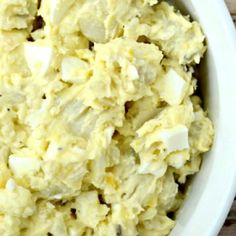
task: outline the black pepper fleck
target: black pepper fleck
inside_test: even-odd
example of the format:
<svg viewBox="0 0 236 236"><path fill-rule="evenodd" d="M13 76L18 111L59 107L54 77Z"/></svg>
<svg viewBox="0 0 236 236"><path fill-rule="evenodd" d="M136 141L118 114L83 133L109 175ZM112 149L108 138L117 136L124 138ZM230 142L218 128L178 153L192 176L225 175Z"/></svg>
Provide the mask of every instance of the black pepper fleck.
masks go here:
<svg viewBox="0 0 236 236"><path fill-rule="evenodd" d="M99 194L98 197L100 204L106 204L105 200L104 199L102 194Z"/></svg>
<svg viewBox="0 0 236 236"><path fill-rule="evenodd" d="M47 98L45 94L43 94L42 99L46 99Z"/></svg>
<svg viewBox="0 0 236 236"><path fill-rule="evenodd" d="M32 38L31 34L27 39L27 41L32 42L36 41Z"/></svg>
<svg viewBox="0 0 236 236"><path fill-rule="evenodd" d="M89 49L92 50L93 50L94 46L94 43L90 41L89 42Z"/></svg>
<svg viewBox="0 0 236 236"><path fill-rule="evenodd" d="M41 0L38 0L37 9L39 9L41 5Z"/></svg>
<svg viewBox="0 0 236 236"><path fill-rule="evenodd" d="M71 214L70 214L73 219L77 219L76 209L75 208L71 208L70 210Z"/></svg>
<svg viewBox="0 0 236 236"><path fill-rule="evenodd" d="M116 236L122 236L123 235L122 230L122 229L121 225L117 225L116 228Z"/></svg>
<svg viewBox="0 0 236 236"><path fill-rule="evenodd" d="M42 29L45 25L45 23L42 17L40 16L36 16L36 17L33 23L33 28L32 32L37 31L35 30Z"/></svg>

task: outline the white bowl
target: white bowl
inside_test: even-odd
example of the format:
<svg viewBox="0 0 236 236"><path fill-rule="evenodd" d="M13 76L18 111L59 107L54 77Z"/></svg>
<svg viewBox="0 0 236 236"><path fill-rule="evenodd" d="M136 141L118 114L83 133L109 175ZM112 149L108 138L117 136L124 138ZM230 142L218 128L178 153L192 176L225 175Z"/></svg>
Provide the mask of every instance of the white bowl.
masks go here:
<svg viewBox="0 0 236 236"><path fill-rule="evenodd" d="M189 13L193 19L199 21L207 38L208 51L201 67L201 85L205 106L209 111L210 116L214 123L216 134L213 149L205 156L200 172L195 176L188 196L179 212L176 226L170 236L216 236L220 230L229 210L235 195L236 189L236 89L236 34L234 26L225 4L223 0L176 0L172 2L185 13Z"/></svg>

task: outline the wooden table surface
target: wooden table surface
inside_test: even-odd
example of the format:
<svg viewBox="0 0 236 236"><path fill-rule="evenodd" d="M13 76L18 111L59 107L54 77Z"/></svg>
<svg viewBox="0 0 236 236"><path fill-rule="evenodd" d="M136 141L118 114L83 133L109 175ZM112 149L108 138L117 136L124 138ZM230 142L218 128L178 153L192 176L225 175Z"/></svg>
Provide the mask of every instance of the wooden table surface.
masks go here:
<svg viewBox="0 0 236 236"><path fill-rule="evenodd" d="M235 23L236 23L236 0L226 0L226 2L230 10L230 11Z"/></svg>
<svg viewBox="0 0 236 236"><path fill-rule="evenodd" d="M236 236L236 198L235 200L232 207L227 219L219 235L220 236ZM234 20L235 26L236 24L236 0L226 0L226 2L230 10L232 16Z"/></svg>

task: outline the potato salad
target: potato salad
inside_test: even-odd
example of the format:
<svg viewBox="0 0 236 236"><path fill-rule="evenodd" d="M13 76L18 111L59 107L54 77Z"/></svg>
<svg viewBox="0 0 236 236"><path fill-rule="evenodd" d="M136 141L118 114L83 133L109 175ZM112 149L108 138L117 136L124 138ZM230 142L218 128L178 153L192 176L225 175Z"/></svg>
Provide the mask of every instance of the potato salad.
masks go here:
<svg viewBox="0 0 236 236"><path fill-rule="evenodd" d="M197 83L195 68L206 51L205 38L198 23L183 15L167 2L152 0L0 0L0 188L0 236L167 236L175 225L175 213L179 208L185 196L184 186L189 177L199 171L203 153L208 151L212 145L214 133L212 123L203 109L201 99L196 95Z"/></svg>

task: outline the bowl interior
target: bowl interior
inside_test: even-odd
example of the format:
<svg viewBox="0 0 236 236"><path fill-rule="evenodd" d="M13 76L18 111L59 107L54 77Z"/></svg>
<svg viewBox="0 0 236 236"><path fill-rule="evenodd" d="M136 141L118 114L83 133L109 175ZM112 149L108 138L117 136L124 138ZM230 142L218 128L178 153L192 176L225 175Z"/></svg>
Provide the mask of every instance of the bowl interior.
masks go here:
<svg viewBox="0 0 236 236"><path fill-rule="evenodd" d="M192 18L200 23L206 37L206 42L208 46L207 52L199 67L199 78L200 92L204 102L204 106L213 122L215 130L215 138L213 147L211 151L204 155L201 170L193 179L191 186L185 201L178 214L176 226L170 236L216 236L227 214L235 193L236 173L236 159L232 156L234 144L229 141L229 137L234 137L230 123L236 116L236 112L231 112L229 104L233 99L229 102L229 97L234 99L236 105L234 93L230 86L226 86L226 83L234 83L233 72L236 76L236 40L233 47L233 40L236 39L232 23L223 1L214 1L214 8L211 0L177 0L179 1L170 0L169 2L178 8L184 14L189 14ZM235 58L235 65L231 62ZM232 166L234 162L235 166Z"/></svg>

